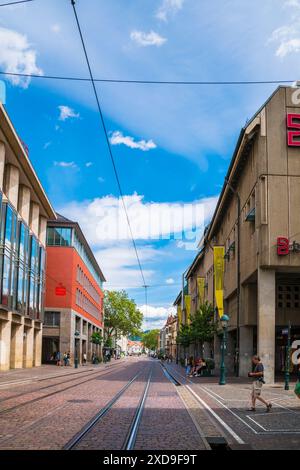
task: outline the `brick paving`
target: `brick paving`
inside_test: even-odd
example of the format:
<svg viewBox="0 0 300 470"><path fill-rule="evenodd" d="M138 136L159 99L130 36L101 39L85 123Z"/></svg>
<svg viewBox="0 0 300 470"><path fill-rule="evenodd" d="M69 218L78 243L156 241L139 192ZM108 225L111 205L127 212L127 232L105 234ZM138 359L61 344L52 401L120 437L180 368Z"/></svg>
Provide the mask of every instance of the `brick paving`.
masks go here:
<svg viewBox="0 0 300 470"><path fill-rule="evenodd" d="M264 385L263 390L263 396L267 401L271 401L273 406L271 413L267 414L263 405L257 402L257 409L255 413L249 412L251 388L251 380L245 379L228 378L226 386L219 386L218 377L212 378L199 377L190 379L186 382L200 397L209 406L218 414L245 443L255 449L300 449L300 401L293 392L294 385L292 382L290 391L285 391L282 382L274 385ZM174 364L166 365L172 370L184 376L184 369ZM233 436L223 428L229 444L239 446Z"/></svg>
<svg viewBox="0 0 300 470"><path fill-rule="evenodd" d="M204 443L184 404L180 398L175 387L165 376L159 363L155 362L152 379L136 442L136 450L205 450L206 448Z"/></svg>
<svg viewBox="0 0 300 470"><path fill-rule="evenodd" d="M257 405L257 412L252 414L248 411L251 381L229 378L226 386L218 386L218 378L192 378L187 381L180 377L204 402L199 402L186 387L175 387L164 374L158 361L145 358L129 358L124 361L113 362L106 366L87 367L76 370L48 366L29 371L18 371L0 375L0 449L60 449L94 417L137 372L141 371L141 375L130 387L107 414L79 445L79 449L120 449L123 445L148 377L149 368L153 366L153 374L136 442L135 449L158 450L201 450L209 447L205 438L224 436L232 448L241 448L242 442L254 449L300 449L300 400L293 394L293 384L290 391L285 391L282 384L264 386L262 395L273 403L272 413L267 414L261 405ZM184 369L174 363L166 365L172 373L184 375ZM208 405L226 425L226 429L207 409ZM14 408L9 411L3 412L6 408ZM54 395L44 396L57 391Z"/></svg>
<svg viewBox="0 0 300 470"><path fill-rule="evenodd" d="M133 359L124 365L122 369L117 371L113 369L108 375L96 377L87 383L77 386L66 391L20 408L0 415L0 449L60 449L119 391L127 381L131 379L142 367L143 363ZM26 399L31 399L29 394Z"/></svg>

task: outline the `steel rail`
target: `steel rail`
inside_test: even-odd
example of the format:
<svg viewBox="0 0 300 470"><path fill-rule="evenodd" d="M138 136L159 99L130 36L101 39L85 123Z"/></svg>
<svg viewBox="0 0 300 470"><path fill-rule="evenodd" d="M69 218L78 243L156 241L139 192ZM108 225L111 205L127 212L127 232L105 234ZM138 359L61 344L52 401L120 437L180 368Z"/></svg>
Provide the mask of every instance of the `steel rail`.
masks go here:
<svg viewBox="0 0 300 470"><path fill-rule="evenodd" d="M82 440L95 426L110 410L113 406L121 397L125 392L137 378L141 375L142 371L140 371L107 403L79 432L70 440L64 445L63 450L71 450L75 448Z"/></svg>
<svg viewBox="0 0 300 470"><path fill-rule="evenodd" d="M137 408L128 434L125 441L123 446L123 450L133 450L135 446L138 431L142 417L145 403L150 385L153 371L153 367L152 365L150 372L144 391Z"/></svg>

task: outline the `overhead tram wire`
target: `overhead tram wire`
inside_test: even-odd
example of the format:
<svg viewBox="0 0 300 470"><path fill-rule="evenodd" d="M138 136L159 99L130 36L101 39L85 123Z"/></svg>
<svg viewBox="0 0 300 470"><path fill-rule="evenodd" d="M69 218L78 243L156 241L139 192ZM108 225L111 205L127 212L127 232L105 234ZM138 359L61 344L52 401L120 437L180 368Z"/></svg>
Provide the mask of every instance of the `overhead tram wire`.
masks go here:
<svg viewBox="0 0 300 470"><path fill-rule="evenodd" d="M285 84L290 84L295 82L295 80L263 80L245 81L241 80L237 81L202 81L196 80L192 81L180 80L179 81L173 80L150 80L128 79L108 79L81 77L58 75L44 75L14 72L0 71L0 75L10 76L14 77L33 78L48 80L76 81L81 82L92 82L120 84L137 84L160 85L166 85L205 86L218 85L222 86L257 85L265 85L272 84L276 85ZM26 0L30 2L34 0Z"/></svg>
<svg viewBox="0 0 300 470"><path fill-rule="evenodd" d="M0 6L1 7L14 5L27 3L35 1L33 0L20 0L18 1L9 2L5 3L1 3Z"/></svg>
<svg viewBox="0 0 300 470"><path fill-rule="evenodd" d="M144 275L135 240L133 234L128 214L120 181L113 154L111 147L101 106L97 90L95 84L91 67L84 40L79 21L75 5L75 0L71 0L71 5L72 5L75 18L83 49L90 76L90 80L92 84L93 89L97 104L99 114L101 122L103 128L108 149L119 192L126 217L127 222L131 237L133 246L138 263L139 268L143 282L143 285L146 286Z"/></svg>

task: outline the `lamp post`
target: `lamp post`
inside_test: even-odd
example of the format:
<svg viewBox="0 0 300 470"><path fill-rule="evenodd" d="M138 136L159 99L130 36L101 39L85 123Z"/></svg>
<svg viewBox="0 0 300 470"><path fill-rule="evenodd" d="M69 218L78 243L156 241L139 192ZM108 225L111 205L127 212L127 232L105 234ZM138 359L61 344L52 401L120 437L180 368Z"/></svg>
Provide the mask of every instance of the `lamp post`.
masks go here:
<svg viewBox="0 0 300 470"><path fill-rule="evenodd" d="M289 321L288 329L288 333L286 351L285 371L285 390L289 390L290 389L289 385L290 379L290 359L291 339L291 322Z"/></svg>
<svg viewBox="0 0 300 470"><path fill-rule="evenodd" d="M224 314L223 315L220 319L222 328L223 330L221 346L221 357L220 376L219 385L225 385L226 383L226 379L225 358L225 352L227 345L227 327L229 320L229 319L228 315Z"/></svg>
<svg viewBox="0 0 300 470"><path fill-rule="evenodd" d="M77 368L78 368L78 356L77 341L76 341L78 337L79 335L80 337L80 333L76 330L74 334L75 338L75 352L74 367Z"/></svg>

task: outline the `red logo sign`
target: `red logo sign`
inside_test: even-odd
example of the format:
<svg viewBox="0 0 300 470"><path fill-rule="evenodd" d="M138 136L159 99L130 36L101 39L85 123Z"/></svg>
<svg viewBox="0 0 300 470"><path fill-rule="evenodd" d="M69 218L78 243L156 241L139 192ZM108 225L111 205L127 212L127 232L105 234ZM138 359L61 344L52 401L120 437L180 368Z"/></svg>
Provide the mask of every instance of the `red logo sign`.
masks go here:
<svg viewBox="0 0 300 470"><path fill-rule="evenodd" d="M287 238L283 237L278 237L277 240L277 254L280 256L288 255L290 250L289 241Z"/></svg>
<svg viewBox="0 0 300 470"><path fill-rule="evenodd" d="M287 115L287 127L288 129L287 134L287 138L288 146L290 146L295 147L300 146L300 114L290 113L288 114Z"/></svg>
<svg viewBox="0 0 300 470"><path fill-rule="evenodd" d="M300 253L300 244L295 241L291 243L290 243L288 238L284 237L278 237L277 240L277 254L280 256L285 256L289 254L291 252L296 253Z"/></svg>
<svg viewBox="0 0 300 470"><path fill-rule="evenodd" d="M60 284L55 288L55 292L56 296L66 296L66 287L65 287L61 284Z"/></svg>

